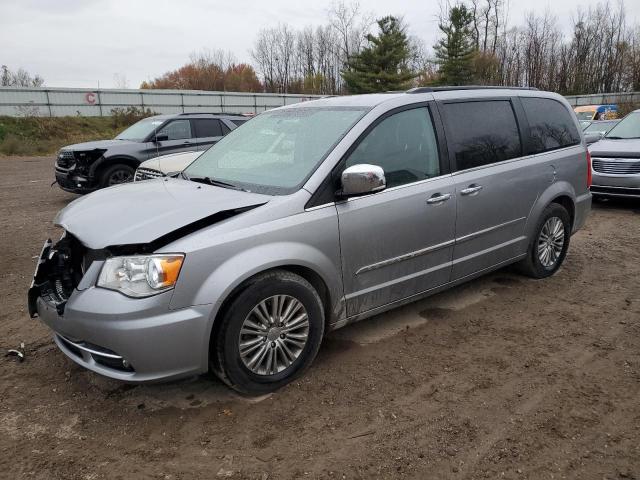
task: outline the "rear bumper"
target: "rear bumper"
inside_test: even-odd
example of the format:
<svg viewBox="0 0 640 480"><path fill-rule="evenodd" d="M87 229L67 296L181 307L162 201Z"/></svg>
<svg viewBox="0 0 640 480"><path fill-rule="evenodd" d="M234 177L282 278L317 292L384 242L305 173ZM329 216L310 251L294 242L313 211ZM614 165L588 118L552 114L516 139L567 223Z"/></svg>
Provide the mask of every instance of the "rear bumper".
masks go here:
<svg viewBox="0 0 640 480"><path fill-rule="evenodd" d="M144 299L132 299L115 292L99 288L91 287L86 290L74 292L66 303L63 314L41 297L36 299L36 310L39 317L54 333L55 342L62 352L75 362L88 369L108 377L129 382L148 382L169 380L203 373L208 370L209 318L211 311L211 305L196 306L178 310L168 309L171 292Z"/></svg>

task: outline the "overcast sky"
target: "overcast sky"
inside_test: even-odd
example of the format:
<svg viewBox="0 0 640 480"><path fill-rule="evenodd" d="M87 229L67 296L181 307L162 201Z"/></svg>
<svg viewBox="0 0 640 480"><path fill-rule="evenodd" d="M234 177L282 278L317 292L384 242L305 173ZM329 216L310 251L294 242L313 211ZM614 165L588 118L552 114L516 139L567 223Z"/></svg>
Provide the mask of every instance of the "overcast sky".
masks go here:
<svg viewBox="0 0 640 480"><path fill-rule="evenodd" d="M285 22L296 28L325 23L331 0L238 0L232 1L192 0L0 0L0 64L7 64L11 69L24 68L43 77L48 87L114 87L116 73L127 78L130 88L137 88L142 81L158 76L187 62L191 52L206 48L218 48L231 51L239 61L250 61L249 53L255 34L259 29ZM423 39L430 46L438 36L436 16L438 12L438 0L360 0L361 8L378 16L389 14L403 16L410 26L410 33ZM546 8L557 15L560 25L566 28L579 5L583 8L596 4L598 0L510 0L509 25L521 24L526 13L533 10L542 14ZM640 0L625 2L628 24L640 22Z"/></svg>

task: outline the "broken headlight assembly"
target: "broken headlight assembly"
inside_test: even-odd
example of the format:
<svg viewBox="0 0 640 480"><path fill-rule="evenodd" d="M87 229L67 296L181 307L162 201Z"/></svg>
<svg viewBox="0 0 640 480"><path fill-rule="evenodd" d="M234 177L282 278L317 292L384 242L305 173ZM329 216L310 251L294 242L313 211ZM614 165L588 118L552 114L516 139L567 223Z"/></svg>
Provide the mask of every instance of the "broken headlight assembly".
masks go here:
<svg viewBox="0 0 640 480"><path fill-rule="evenodd" d="M93 149L95 150L81 151L75 151L74 154L76 169L81 170L86 170L106 152L106 149Z"/></svg>
<svg viewBox="0 0 640 480"><path fill-rule="evenodd" d="M108 258L105 262L100 273L96 286L117 291L129 297L141 298L151 296L172 289L177 281L184 259L184 254L156 254L152 255L125 256Z"/></svg>

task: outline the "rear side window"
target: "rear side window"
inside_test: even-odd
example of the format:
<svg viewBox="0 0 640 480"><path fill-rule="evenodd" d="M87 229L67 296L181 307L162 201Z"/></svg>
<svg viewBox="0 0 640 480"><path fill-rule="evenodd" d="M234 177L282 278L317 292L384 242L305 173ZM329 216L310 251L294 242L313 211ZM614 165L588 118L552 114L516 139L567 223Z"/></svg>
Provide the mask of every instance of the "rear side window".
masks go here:
<svg viewBox="0 0 640 480"><path fill-rule="evenodd" d="M248 120L242 119L232 119L231 122L235 124L237 126L239 126L245 123Z"/></svg>
<svg viewBox="0 0 640 480"><path fill-rule="evenodd" d="M530 127L531 137L531 145L529 153L534 154L579 144L580 140L580 135L571 114L563 104L553 99L520 97Z"/></svg>
<svg viewBox="0 0 640 480"><path fill-rule="evenodd" d="M510 100L493 100L491 101L478 101L455 103L448 103L443 105L448 135L455 159L456 169L461 170L482 166L515 158L522 155L521 141L515 115Z"/></svg>
<svg viewBox="0 0 640 480"><path fill-rule="evenodd" d="M195 135L197 138L214 137L218 137L223 135L222 131L221 122L216 119L193 119L194 124L195 128Z"/></svg>
<svg viewBox="0 0 640 480"><path fill-rule="evenodd" d="M370 131L346 160L346 167L358 164L373 164L383 168L387 182L388 188L430 178L440 175L439 157L434 129L429 112L426 108L420 107L396 113L384 119Z"/></svg>

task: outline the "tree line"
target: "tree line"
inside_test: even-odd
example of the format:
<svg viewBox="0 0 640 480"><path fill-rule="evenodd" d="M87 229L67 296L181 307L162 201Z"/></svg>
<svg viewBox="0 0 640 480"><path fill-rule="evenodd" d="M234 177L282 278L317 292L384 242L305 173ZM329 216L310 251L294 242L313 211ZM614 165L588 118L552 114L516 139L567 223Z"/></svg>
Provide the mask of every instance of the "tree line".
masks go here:
<svg viewBox="0 0 640 480"><path fill-rule="evenodd" d="M143 84L142 88L185 88L257 92L329 94L361 93L404 89L420 85L468 85L528 86L568 95L640 90L640 26L628 24L623 4L602 3L576 11L568 33L564 33L552 13L537 14L528 13L520 25L509 25L507 0L468 0L454 4L442 3L438 21L439 37L435 45L429 47L419 38L409 34L409 26L404 19L390 16L375 19L373 15L362 10L358 3L336 2L328 10L326 24L298 29L283 23L259 30L249 53L252 63L235 64L231 55L221 51L197 55L184 67Z"/></svg>
<svg viewBox="0 0 640 480"><path fill-rule="evenodd" d="M548 12L542 14L528 13L519 25L509 24L508 0L459 0L455 3L442 0L438 22L438 39L435 45L426 45L422 39L409 33L410 27L405 19L391 16L377 18L362 9L358 3L336 0L327 11L326 21L322 25L297 29L284 23L262 29L257 33L249 54L250 62L238 62L232 54L220 49L208 49L193 54L187 64L141 84L141 88L318 94L329 95L401 90L415 86L440 85L469 85L525 86L554 91L565 95L633 91L640 91L640 25L628 23L623 4L602 3L576 11L568 32L564 32L555 16ZM2 66L0 85L42 86L43 80L20 69L14 72Z"/></svg>

